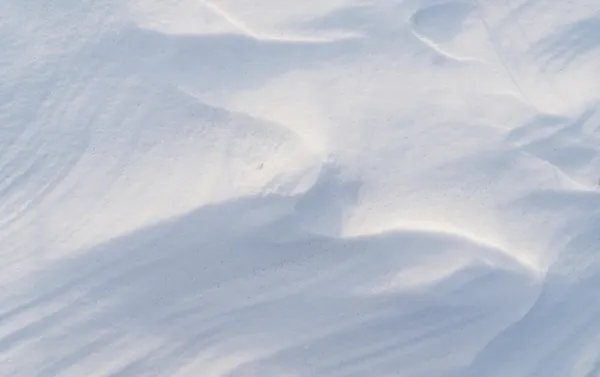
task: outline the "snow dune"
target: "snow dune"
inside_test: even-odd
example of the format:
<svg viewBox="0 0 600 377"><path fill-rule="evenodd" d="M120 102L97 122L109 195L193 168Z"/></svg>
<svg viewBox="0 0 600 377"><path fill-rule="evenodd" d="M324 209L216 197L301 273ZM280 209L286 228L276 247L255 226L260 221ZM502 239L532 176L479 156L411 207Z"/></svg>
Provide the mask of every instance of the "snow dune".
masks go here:
<svg viewBox="0 0 600 377"><path fill-rule="evenodd" d="M3 1L0 7L0 271L0 376L469 376L551 376L594 377L600 373L600 302L598 297L600 229L600 118L598 110L600 75L600 9L594 0L557 1L545 0L319 0L304 1L178 0Z"/></svg>

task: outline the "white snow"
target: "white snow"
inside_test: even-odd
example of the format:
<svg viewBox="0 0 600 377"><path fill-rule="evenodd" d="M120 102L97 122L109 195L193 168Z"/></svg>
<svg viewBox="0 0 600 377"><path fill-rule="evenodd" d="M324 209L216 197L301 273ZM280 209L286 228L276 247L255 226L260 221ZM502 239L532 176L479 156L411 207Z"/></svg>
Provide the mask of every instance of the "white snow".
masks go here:
<svg viewBox="0 0 600 377"><path fill-rule="evenodd" d="M588 377L600 376L600 164L600 5L597 0L259 0L2 0L0 12L0 376L38 377L233 376Z"/></svg>

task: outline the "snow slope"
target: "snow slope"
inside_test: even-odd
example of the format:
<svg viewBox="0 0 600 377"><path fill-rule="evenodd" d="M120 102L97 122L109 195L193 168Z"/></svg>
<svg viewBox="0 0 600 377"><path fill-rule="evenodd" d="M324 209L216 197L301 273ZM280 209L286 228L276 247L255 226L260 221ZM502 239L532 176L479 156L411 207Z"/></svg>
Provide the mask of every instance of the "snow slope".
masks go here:
<svg viewBox="0 0 600 377"><path fill-rule="evenodd" d="M596 0L311 0L304 1L180 0L2 0L0 10L0 376L356 376L467 377L500 376L591 377L600 376L600 257L596 257L600 243L600 117L598 110L600 75L600 6Z"/></svg>

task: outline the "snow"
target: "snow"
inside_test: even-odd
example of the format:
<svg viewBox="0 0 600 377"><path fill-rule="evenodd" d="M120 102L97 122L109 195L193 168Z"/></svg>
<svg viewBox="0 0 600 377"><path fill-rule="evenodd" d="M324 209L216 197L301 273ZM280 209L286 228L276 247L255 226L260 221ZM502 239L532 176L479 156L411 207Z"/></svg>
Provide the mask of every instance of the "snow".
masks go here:
<svg viewBox="0 0 600 377"><path fill-rule="evenodd" d="M594 377L600 374L599 228L600 224L600 118L598 111L600 76L600 7L596 0L312 0L308 1L180 0L2 0L0 10L0 376L177 376L229 376Z"/></svg>

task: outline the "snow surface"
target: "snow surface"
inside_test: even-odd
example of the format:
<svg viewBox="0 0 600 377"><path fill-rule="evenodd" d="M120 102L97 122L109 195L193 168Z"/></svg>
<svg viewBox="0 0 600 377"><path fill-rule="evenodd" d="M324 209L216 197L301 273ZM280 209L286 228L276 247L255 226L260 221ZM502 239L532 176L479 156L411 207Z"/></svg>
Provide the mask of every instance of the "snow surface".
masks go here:
<svg viewBox="0 0 600 377"><path fill-rule="evenodd" d="M71 0L1 0L0 13L0 376L180 376L225 376L600 377L600 197L598 189L600 174L600 3L596 0Z"/></svg>

